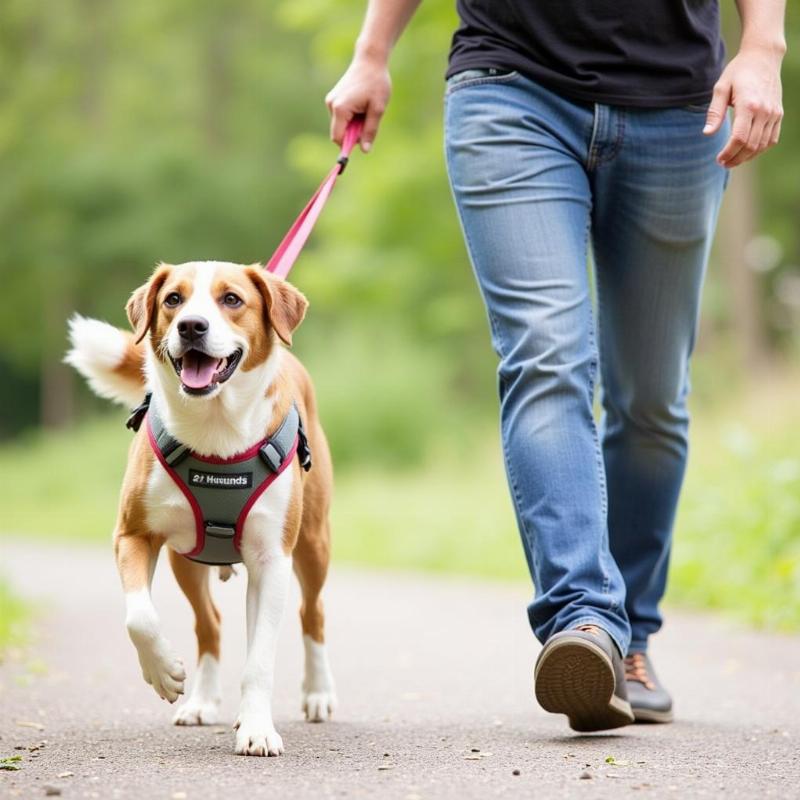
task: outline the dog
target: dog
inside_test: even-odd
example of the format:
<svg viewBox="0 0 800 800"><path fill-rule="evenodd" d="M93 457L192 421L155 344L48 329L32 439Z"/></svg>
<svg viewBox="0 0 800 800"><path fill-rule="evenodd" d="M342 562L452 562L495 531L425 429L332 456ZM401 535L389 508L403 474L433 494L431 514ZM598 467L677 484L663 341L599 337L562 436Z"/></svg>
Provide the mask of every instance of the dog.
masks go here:
<svg viewBox="0 0 800 800"><path fill-rule="evenodd" d="M296 288L259 267L222 262L193 262L177 265L160 264L146 283L131 294L126 309L133 333L76 314L69 322L70 349L65 360L83 375L97 395L132 407L149 398L128 421L137 431L130 448L113 539L115 555L125 597L127 631L136 649L144 678L161 698L173 703L184 693L186 671L162 632L150 590L159 550L167 545L172 572L195 612L198 649L197 670L191 692L173 716L176 725L216 724L220 706L220 615L209 590L209 564L220 564L220 577L227 580L234 568L227 563L243 562L247 573L247 651L235 737L236 754L277 757L285 749L271 714L276 639L293 568L303 593L300 614L305 653L302 708L308 721L323 721L332 714L337 699L325 644L321 593L330 561L329 511L332 489L332 465L327 441L320 425L312 382L304 367L290 351L292 335L305 316L307 300ZM200 496L222 507L245 491L248 505L228 527L203 518ZM181 482L175 452L198 468L189 471L190 479Z"/></svg>

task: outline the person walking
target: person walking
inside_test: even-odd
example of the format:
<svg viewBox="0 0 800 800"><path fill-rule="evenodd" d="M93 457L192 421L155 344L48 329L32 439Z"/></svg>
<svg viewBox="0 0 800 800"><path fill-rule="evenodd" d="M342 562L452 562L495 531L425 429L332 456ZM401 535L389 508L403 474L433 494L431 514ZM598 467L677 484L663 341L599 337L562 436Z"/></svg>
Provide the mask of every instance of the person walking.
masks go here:
<svg viewBox="0 0 800 800"><path fill-rule="evenodd" d="M673 522L687 458L689 364L697 328L702 284L728 171L778 142L782 118L780 68L786 45L783 30L785 0L737 0L742 29L739 51L726 65L716 0L456 0L460 23L452 39L445 89L445 148L448 173L468 252L487 311L498 367L502 441L507 477L535 594L527 610L533 632L543 644L534 672L536 697L545 710L566 715L573 730L605 730L638 721L669 722L673 703L648 657L648 640L662 625L659 605L666 588ZM355 114L366 114L361 149L370 150L390 95L389 56L420 0L370 0L350 66L327 97L333 140L340 144L347 123ZM593 415L594 384L600 378L602 417L598 426ZM591 248L596 299L596 320L586 259Z"/></svg>

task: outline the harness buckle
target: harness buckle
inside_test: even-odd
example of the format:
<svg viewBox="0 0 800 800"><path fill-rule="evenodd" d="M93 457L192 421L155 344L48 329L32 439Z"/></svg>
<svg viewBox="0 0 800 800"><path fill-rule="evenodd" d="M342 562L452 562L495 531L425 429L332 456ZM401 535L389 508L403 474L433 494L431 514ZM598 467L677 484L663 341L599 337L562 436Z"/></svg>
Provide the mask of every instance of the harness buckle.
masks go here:
<svg viewBox="0 0 800 800"><path fill-rule="evenodd" d="M268 440L259 450L259 455L270 470L274 472L278 472L286 456L272 440Z"/></svg>
<svg viewBox="0 0 800 800"><path fill-rule="evenodd" d="M231 539L235 536L235 526L222 523L218 523L211 521L204 521L205 534L216 538Z"/></svg>

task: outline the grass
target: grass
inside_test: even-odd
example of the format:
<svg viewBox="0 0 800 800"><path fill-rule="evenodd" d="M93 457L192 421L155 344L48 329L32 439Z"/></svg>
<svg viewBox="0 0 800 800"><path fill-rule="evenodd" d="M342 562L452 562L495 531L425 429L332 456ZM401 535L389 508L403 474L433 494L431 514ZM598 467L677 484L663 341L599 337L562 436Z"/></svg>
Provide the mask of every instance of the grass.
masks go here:
<svg viewBox="0 0 800 800"><path fill-rule="evenodd" d="M732 611L753 623L783 630L800 630L800 429L797 425L796 404L798 381L759 385L757 394L743 394L732 402L705 406L694 414L692 456L678 517L669 598L674 603ZM338 472L334 513L334 557L338 563L357 563L375 567L418 569L502 579L527 579L523 554L510 506L494 427L488 422L458 442L442 440L419 467L412 470L363 462ZM58 436L39 436L0 450L0 481L14 502L4 509L2 535L108 542L129 438L118 414Z"/></svg>
<svg viewBox="0 0 800 800"><path fill-rule="evenodd" d="M20 644L24 638L25 624L28 617L28 608L20 599L15 596L4 582L0 581L0 662L4 653L10 646Z"/></svg>

